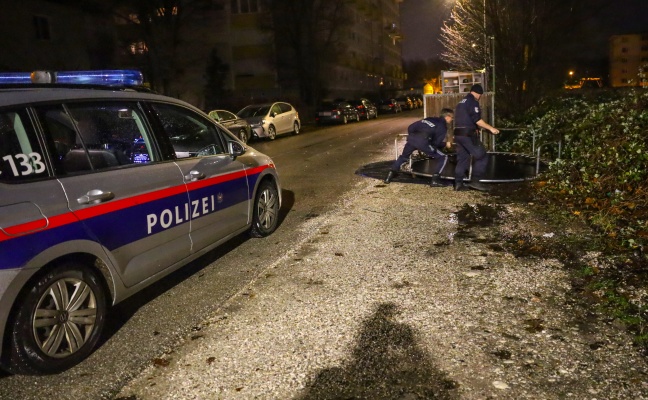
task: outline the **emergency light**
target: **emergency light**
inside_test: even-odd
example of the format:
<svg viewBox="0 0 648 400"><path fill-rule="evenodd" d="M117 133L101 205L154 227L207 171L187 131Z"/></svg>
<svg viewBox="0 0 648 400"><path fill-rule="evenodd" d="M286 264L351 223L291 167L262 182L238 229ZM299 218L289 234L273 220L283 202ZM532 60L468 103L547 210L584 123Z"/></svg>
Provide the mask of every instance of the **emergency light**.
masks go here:
<svg viewBox="0 0 648 400"><path fill-rule="evenodd" d="M143 84L143 77L141 72L136 70L97 70L93 71L45 71L23 72L0 73L0 85L5 84L50 84L54 83L65 84L94 85L119 86L139 86Z"/></svg>

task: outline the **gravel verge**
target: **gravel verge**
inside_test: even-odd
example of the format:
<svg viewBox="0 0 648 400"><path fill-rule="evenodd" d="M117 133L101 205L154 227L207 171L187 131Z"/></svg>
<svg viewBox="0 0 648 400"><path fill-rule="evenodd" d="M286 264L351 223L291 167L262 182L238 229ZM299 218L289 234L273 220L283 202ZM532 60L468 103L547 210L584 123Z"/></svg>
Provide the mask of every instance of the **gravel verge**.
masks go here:
<svg viewBox="0 0 648 400"><path fill-rule="evenodd" d="M510 204L496 208L502 223L463 227L459 213L476 211L493 200L489 195L476 192L455 192L450 188L431 188L426 185L395 183L387 185L365 178L335 211L309 220L303 225L302 241L272 265L173 350L158 358L118 394L120 399L590 399L648 399L648 370L646 362L631 345L631 337L618 326L597 320L596 314L581 309L567 298L571 282L563 265L556 259L516 257L497 246L495 233L523 226L537 226L537 235L554 235L542 230L542 223L523 223L536 217L521 205Z"/></svg>

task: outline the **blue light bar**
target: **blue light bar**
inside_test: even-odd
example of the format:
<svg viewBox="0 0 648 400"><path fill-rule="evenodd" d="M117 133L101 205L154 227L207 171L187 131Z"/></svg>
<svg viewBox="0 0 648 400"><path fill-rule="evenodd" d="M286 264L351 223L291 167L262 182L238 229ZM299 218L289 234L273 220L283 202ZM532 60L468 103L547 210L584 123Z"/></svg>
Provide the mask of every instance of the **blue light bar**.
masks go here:
<svg viewBox="0 0 648 400"><path fill-rule="evenodd" d="M136 70L97 70L95 71L70 71L50 72L46 71L22 72L0 73L0 84L24 84L37 83L46 84L50 83L71 84L99 85L112 86L139 86L143 84L143 76L141 72Z"/></svg>
<svg viewBox="0 0 648 400"><path fill-rule="evenodd" d="M13 72L9 73L0 73L0 84L27 84L32 83L31 78L31 73L27 72Z"/></svg>
<svg viewBox="0 0 648 400"><path fill-rule="evenodd" d="M55 73L55 83L76 84L112 85L129 86L138 86L143 84L143 77L141 72L134 70L99 70L95 71L63 71Z"/></svg>

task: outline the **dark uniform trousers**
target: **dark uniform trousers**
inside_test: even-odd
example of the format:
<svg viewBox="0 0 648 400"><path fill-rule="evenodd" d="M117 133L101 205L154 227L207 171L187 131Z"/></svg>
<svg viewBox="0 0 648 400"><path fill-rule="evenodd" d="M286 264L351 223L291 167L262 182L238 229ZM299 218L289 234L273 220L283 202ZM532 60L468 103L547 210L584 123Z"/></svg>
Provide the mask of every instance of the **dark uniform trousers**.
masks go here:
<svg viewBox="0 0 648 400"><path fill-rule="evenodd" d="M455 182L462 182L470 166L472 154L473 167L472 172L472 181L477 182L485 176L488 161L487 152L475 130L458 129L454 130L454 141L456 145L457 162L455 170Z"/></svg>
<svg viewBox="0 0 648 400"><path fill-rule="evenodd" d="M435 174L439 174L443 169L447 162L447 155L439 150L433 147L429 142L428 136L422 132L415 132L408 134L407 141L401 154L392 165L391 170L398 173L402 164L409 160L409 158L414 151L414 150L418 150L424 153L432 159L443 158L443 161L439 163L439 167Z"/></svg>

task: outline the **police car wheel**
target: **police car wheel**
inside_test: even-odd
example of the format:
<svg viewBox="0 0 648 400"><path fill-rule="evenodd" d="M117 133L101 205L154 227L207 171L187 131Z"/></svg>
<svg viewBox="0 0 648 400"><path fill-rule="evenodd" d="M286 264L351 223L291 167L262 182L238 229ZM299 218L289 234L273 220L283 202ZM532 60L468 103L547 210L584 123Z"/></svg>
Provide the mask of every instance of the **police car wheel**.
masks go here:
<svg viewBox="0 0 648 400"><path fill-rule="evenodd" d="M3 367L13 374L38 375L56 373L67 369L79 363L89 355L99 340L105 321L107 306L104 287L97 274L77 263L68 261L51 270L33 282L23 296L9 328L7 351L3 353Z"/></svg>
<svg viewBox="0 0 648 400"><path fill-rule="evenodd" d="M276 131L274 126L272 125L271 124L268 128L268 137L270 140L274 140L276 137Z"/></svg>
<svg viewBox="0 0 648 400"><path fill-rule="evenodd" d="M279 197L277 187L272 181L265 180L259 184L253 207L253 216L252 225L250 229L250 236L259 238L267 236L274 232L278 224L279 208Z"/></svg>
<svg viewBox="0 0 648 400"><path fill-rule="evenodd" d="M298 135L300 132L300 127L298 122L295 122L293 127L293 131L294 135Z"/></svg>
<svg viewBox="0 0 648 400"><path fill-rule="evenodd" d="M238 133L238 137L243 143L247 143L248 140L246 131L244 130L246 129L240 129Z"/></svg>

